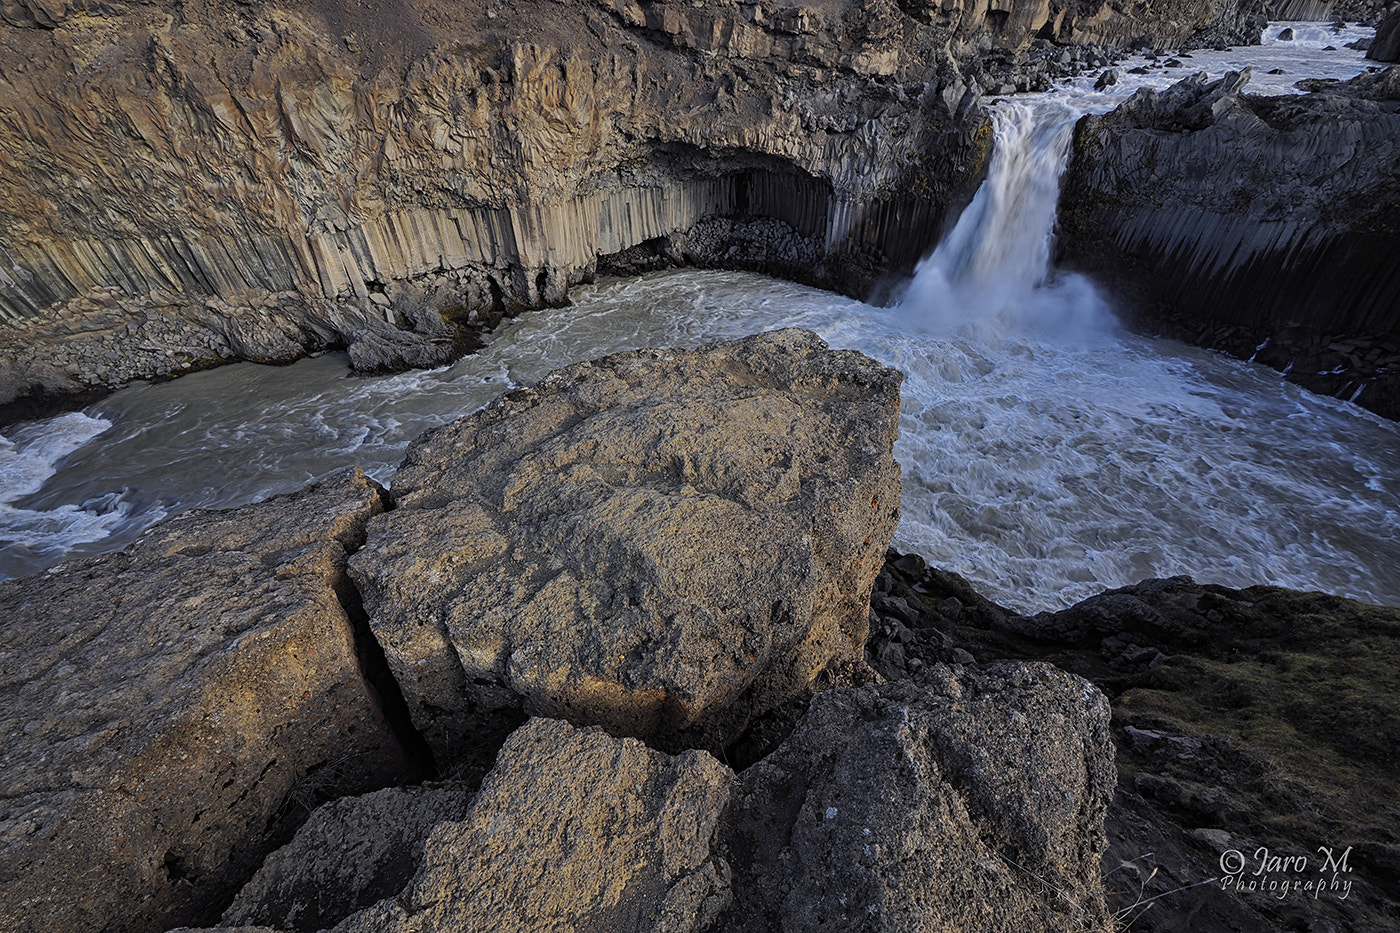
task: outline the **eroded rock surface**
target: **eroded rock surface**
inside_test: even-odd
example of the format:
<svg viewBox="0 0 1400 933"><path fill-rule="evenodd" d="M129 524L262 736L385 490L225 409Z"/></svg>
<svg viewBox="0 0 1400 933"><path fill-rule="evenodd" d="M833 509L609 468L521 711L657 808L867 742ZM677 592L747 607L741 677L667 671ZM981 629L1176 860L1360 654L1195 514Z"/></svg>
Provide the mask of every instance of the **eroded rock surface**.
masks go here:
<svg viewBox="0 0 1400 933"><path fill-rule="evenodd" d="M124 552L63 565L40 575L0 585L0 729L5 737L5 793L0 798L0 928L59 933L164 930L175 923L212 920L284 831L320 800L409 778L414 772L361 668L351 620L339 596L347 551L358 545L368 518L382 509L380 490L358 472L290 496L228 512L187 513L156 527Z"/></svg>
<svg viewBox="0 0 1400 933"><path fill-rule="evenodd" d="M317 809L288 844L271 855L223 914L223 927L260 926L307 933L329 928L355 912L401 892L421 867L427 835L440 823L463 819L473 794L465 785L451 783L442 785L389 788L363 796L340 799Z"/></svg>
<svg viewBox="0 0 1400 933"><path fill-rule="evenodd" d="M1141 326L1272 365L1308 388L1347 399L1389 417L1400 417L1400 267L1393 260L1400 248L1400 185L1393 172L1400 155L1400 77L1391 70L1343 84L1317 82L1317 92L1301 96L1256 97L1245 94L1247 72L1210 82L1200 74L1162 92L1143 90L1108 115L1084 117L1077 128L1060 210L1063 260L1107 283Z"/></svg>
<svg viewBox="0 0 1400 933"><path fill-rule="evenodd" d="M1099 874L1103 820L1114 785L1108 702L1091 684L1046 665L1007 663L978 671L934 665L914 680L824 693L814 699L806 718L779 751L745 771L735 805L735 907L726 929L746 931L865 930L1109 930Z"/></svg>
<svg viewBox="0 0 1400 933"><path fill-rule="evenodd" d="M897 430L899 373L851 351L831 351L810 332L787 330L694 350L638 350L556 371L534 388L509 393L476 414L424 436L412 445L391 486L396 508L372 521L366 546L350 562L373 627L419 726L443 762L457 756L474 735L514 710L590 723L664 744L719 748L735 738L749 718L799 694L825 667L862 662L870 589L899 515L899 470L891 455Z"/></svg>
<svg viewBox="0 0 1400 933"><path fill-rule="evenodd" d="M916 555L893 555L877 583L870 653L874 666L897 678L958 652L986 661L996 658L1038 659L1090 679L1113 703L1113 731L1119 782L1105 826L1110 845L1104 856L1105 896L1120 923L1145 931L1223 931L1246 929L1386 930L1400 920L1400 849L1396 751L1400 746L1400 609L1370 606L1339 597L1261 586L1238 590L1177 578L1153 580L1103 593L1062 611L1025 617L989 602L957 575L926 567ZM1262 853L1307 858L1307 864L1261 866ZM1225 885L1225 867L1239 862L1238 852L1247 869ZM1338 865L1348 850L1345 870L1328 870L1324 848Z"/></svg>
<svg viewBox="0 0 1400 933"><path fill-rule="evenodd" d="M561 721L534 719L512 734L463 820L440 823L427 840L423 866L404 893L346 919L335 933L404 933L434 930L491 933L501 930L669 931L676 933L705 930L729 901L729 868L719 851L720 827L733 790L733 774L707 753L691 751L675 757L663 755L632 739L615 739L597 729L579 730Z"/></svg>

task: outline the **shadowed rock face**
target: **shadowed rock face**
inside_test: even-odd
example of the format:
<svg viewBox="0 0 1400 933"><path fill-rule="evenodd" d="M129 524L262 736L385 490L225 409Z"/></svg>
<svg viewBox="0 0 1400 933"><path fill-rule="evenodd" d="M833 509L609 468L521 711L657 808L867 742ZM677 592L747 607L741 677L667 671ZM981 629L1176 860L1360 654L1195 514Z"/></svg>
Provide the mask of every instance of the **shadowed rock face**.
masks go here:
<svg viewBox="0 0 1400 933"><path fill-rule="evenodd" d="M891 456L898 416L899 374L851 351L833 352L810 333L788 330L697 350L635 351L556 371L534 389L511 392L477 414L426 435L411 447L391 486L396 508L372 523L366 547L350 563L371 621L419 726L442 760L456 758L473 735L515 709L597 725L671 746L720 748L734 739L750 717L798 695L832 662L861 663L871 585L898 519L899 471Z"/></svg>
<svg viewBox="0 0 1400 933"><path fill-rule="evenodd" d="M1114 785L1107 700L1086 682L1046 665L1012 663L979 671L935 665L914 680L819 694L799 727L779 750L744 773L735 804L735 908L726 929L748 933L839 929L885 931L940 929L993 930L1107 930L1098 859L1106 843L1100 829Z"/></svg>
<svg viewBox="0 0 1400 933"><path fill-rule="evenodd" d="M378 488L356 473L299 494L224 513L188 513L158 526L123 553L77 562L0 586L0 654L5 660L0 695L0 728L6 736L4 794L0 799L0 864L4 864L0 928L61 933L166 929L172 922L211 918L287 829L325 798L410 778L414 772L359 664L352 623L339 594L347 551L357 545L369 516L383 509Z"/></svg>
<svg viewBox="0 0 1400 933"><path fill-rule="evenodd" d="M1108 283L1142 326L1247 357L1254 354L1309 388L1350 399L1388 417L1400 417L1400 267L1393 261L1400 249L1400 185L1392 174L1400 149L1400 78L1390 70L1298 97L1262 98L1243 94L1247 73L1209 83L1199 74L1164 92L1141 91L1110 114L1081 119L1060 204L1062 260Z"/></svg>
<svg viewBox="0 0 1400 933"><path fill-rule="evenodd" d="M1367 58L1382 62L1400 62L1400 8L1396 8L1377 24L1376 34L1367 52Z"/></svg>

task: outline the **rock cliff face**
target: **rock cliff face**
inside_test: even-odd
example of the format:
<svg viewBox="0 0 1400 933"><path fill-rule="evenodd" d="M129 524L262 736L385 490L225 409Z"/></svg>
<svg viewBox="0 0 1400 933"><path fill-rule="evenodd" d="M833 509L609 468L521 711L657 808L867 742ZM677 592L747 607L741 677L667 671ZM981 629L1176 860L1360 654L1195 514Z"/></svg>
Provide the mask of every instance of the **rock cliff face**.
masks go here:
<svg viewBox="0 0 1400 933"><path fill-rule="evenodd" d="M1393 173L1400 149L1400 77L1390 70L1298 97L1253 97L1243 93L1249 75L1231 75L1212 84L1197 75L1162 93L1143 90L1110 114L1080 120L1060 206L1062 261L1104 280L1143 326L1270 364L1308 388L1349 399L1389 417L1400 417L1400 268L1393 260L1400 248L1400 186Z"/></svg>
<svg viewBox="0 0 1400 933"><path fill-rule="evenodd" d="M648 258L758 268L857 292L916 261L935 238L949 201L975 181L987 153L974 62L984 51L1012 54L1038 36L1065 42L1180 44L1219 34L1250 42L1249 16L1236 0L1174 0L1132 13L1108 3L1008 0L943 3L835 0L784 8L721 0L685 3L400 0L371 7L330 0L105 4L12 0L0 30L0 401L26 392L67 393L234 359L289 360L316 346L347 345L356 368L371 370L442 362L503 312L555 302L599 267L625 270Z"/></svg>

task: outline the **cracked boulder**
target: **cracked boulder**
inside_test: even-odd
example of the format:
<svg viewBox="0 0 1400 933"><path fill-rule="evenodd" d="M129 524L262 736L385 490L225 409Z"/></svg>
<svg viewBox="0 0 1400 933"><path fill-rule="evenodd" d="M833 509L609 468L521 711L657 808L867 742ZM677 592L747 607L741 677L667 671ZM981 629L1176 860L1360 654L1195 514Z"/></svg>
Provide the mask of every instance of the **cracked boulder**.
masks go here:
<svg viewBox="0 0 1400 933"><path fill-rule="evenodd" d="M441 760L453 758L494 720L523 711L646 738L664 748L719 748L735 738L751 717L798 695L829 665L861 665L871 588L898 519L900 482L891 450L897 433L899 373L852 351L834 352L810 332L786 330L693 350L641 350L571 366L415 441L392 484L396 508L371 520L367 544L349 563L374 629L416 721Z"/></svg>
<svg viewBox="0 0 1400 933"><path fill-rule="evenodd" d="M512 734L463 820L441 822L426 841L423 865L404 892L352 916L335 928L336 933L417 933L421 931L578 930L686 933L705 930L729 902L729 867L719 853L722 819L732 794L734 774L705 752L689 751L672 758L631 739L615 739L597 729L579 730L562 721L534 719Z"/></svg>
<svg viewBox="0 0 1400 933"><path fill-rule="evenodd" d="M735 905L723 928L734 933L823 930L900 931L914 930L1071 931L1112 929L1104 903L1099 859L1106 845L1103 824L1115 781L1107 699L1088 682L1045 664L1011 662L974 669L935 664L916 679L822 693L813 700L807 716L779 750L744 773L735 796L733 850Z"/></svg>
<svg viewBox="0 0 1400 933"><path fill-rule="evenodd" d="M190 512L157 526L123 552L62 565L46 573L0 585L0 723L5 739L5 793L0 798L0 929L36 931L143 931L212 920L277 842L318 801L408 778L412 767L362 669L351 617L342 601L346 555L362 540L366 520L383 508L380 489L356 471L288 496L227 512Z"/></svg>

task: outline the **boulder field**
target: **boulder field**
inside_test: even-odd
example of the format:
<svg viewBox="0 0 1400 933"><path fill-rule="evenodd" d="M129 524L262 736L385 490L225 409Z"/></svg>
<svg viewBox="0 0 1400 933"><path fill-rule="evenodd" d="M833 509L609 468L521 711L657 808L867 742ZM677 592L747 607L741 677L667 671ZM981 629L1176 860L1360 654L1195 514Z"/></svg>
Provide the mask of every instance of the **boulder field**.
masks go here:
<svg viewBox="0 0 1400 933"><path fill-rule="evenodd" d="M191 513L156 527L127 549L0 586L6 678L0 702L8 748L0 904L5 928L39 931L161 931L184 923L299 930L556 929L819 929L843 922L888 931L962 922L988 929L1108 929L1097 867L1113 780L1108 703L1087 681L1039 663L930 667L913 683L883 683L865 661L871 593L898 519L898 373L801 331L781 331L691 351L634 351L571 367L418 440L386 493L353 472L293 495L226 512ZM328 800L281 853L266 857L316 805ZM742 748L752 766L734 772L729 753Z"/></svg>
<svg viewBox="0 0 1400 933"><path fill-rule="evenodd" d="M1060 261L1106 284L1133 325L1270 365L1307 388L1354 402L1388 418L1400 418L1400 267L1393 259L1400 251L1400 184L1393 171L1400 156L1400 74L1394 67L1342 83L1318 80L1304 96L1250 96L1247 71L1210 82L1201 73L1164 91L1142 90L1109 114L1083 117L1077 126L1060 205Z"/></svg>
<svg viewBox="0 0 1400 933"><path fill-rule="evenodd" d="M759 269L861 295L914 264L934 242L950 206L966 200L984 168L990 136L979 95L1045 86L1050 75L1107 62L1110 48L1258 41L1259 12L1240 0L1160 0L1131 6L1094 0L911 1L829 0L789 7L725 0L627 0L352 3L336 0L79 3L68 0L13 0L0 6L0 402L77 394L239 359L287 362L317 348L345 346L357 371L437 365L463 352L504 314L564 301L569 287L596 275L680 263Z"/></svg>

